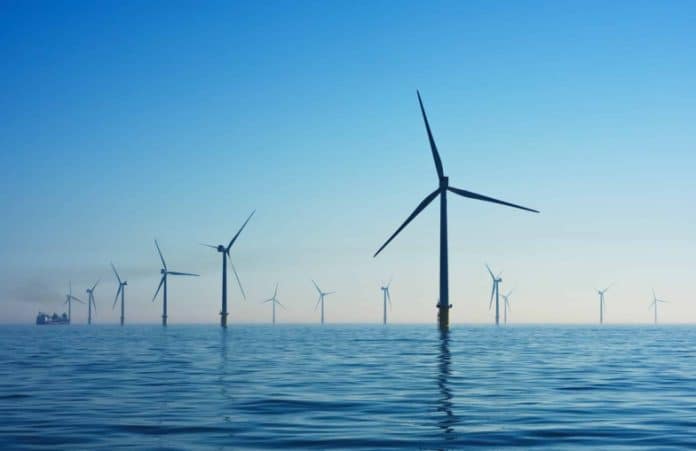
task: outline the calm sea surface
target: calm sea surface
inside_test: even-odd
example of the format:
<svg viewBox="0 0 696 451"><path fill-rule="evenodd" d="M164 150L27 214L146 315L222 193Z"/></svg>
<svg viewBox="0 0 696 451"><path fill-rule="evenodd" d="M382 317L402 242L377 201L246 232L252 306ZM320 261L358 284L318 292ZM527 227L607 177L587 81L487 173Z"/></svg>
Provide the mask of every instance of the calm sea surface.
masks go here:
<svg viewBox="0 0 696 451"><path fill-rule="evenodd" d="M226 332L215 326L91 326L0 326L0 449L112 449L128 447L170 449L340 449L453 449L479 447L630 449L643 448L675 449L696 448L696 327L488 327L454 326L446 337L433 326L231 326Z"/></svg>

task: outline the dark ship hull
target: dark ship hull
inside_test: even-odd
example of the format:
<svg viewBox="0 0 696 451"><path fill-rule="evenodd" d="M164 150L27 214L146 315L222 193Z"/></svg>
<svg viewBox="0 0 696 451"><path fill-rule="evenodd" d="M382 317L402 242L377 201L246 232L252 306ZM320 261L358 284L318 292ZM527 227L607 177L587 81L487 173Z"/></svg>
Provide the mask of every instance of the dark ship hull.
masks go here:
<svg viewBox="0 0 696 451"><path fill-rule="evenodd" d="M64 325L71 324L66 314L58 315L55 313L51 315L40 312L37 316L36 321L36 325Z"/></svg>

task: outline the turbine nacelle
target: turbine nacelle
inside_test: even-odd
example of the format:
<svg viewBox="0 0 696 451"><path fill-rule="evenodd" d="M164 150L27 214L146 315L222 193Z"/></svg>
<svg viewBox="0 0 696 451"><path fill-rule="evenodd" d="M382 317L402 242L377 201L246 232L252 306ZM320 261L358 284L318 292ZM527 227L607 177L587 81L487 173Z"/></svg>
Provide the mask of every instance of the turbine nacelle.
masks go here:
<svg viewBox="0 0 696 451"><path fill-rule="evenodd" d="M439 180L439 186L441 191L445 191L449 186L449 177L447 176L441 176Z"/></svg>
<svg viewBox="0 0 696 451"><path fill-rule="evenodd" d="M220 244L221 245L218 245L216 249L217 249L217 251L222 253L227 251L226 250L226 249L224 245Z"/></svg>
<svg viewBox="0 0 696 451"><path fill-rule="evenodd" d="M163 268L160 270L160 272L163 276L164 275L168 272Z"/></svg>

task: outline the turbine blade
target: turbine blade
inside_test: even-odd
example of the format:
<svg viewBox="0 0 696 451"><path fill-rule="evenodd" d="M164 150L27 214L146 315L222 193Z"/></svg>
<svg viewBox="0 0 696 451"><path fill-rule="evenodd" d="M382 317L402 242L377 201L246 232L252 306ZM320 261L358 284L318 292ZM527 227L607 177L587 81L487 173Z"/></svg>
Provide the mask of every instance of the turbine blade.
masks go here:
<svg viewBox="0 0 696 451"><path fill-rule="evenodd" d="M167 268L166 263L164 259L160 248L156 239L155 240L155 244L159 255L164 269L167 270Z"/></svg>
<svg viewBox="0 0 696 451"><path fill-rule="evenodd" d="M93 306L94 310L94 311L95 316L97 311L96 304L94 297L93 295L90 299L91 302Z"/></svg>
<svg viewBox="0 0 696 451"><path fill-rule="evenodd" d="M85 304L85 302L78 298L74 296L70 296L71 299L81 303L84 304Z"/></svg>
<svg viewBox="0 0 696 451"><path fill-rule="evenodd" d="M328 295L336 293L336 291L333 291L329 292L323 293L324 296L328 296Z"/></svg>
<svg viewBox="0 0 696 451"><path fill-rule="evenodd" d="M199 243L200 245L215 249L217 249L217 246L212 245L203 243Z"/></svg>
<svg viewBox="0 0 696 451"><path fill-rule="evenodd" d="M230 249L249 221L256 211L254 209L239 230L234 236L230 242L226 249L226 252L229 252Z"/></svg>
<svg viewBox="0 0 696 451"><path fill-rule="evenodd" d="M285 310L287 310L287 309L283 304L276 300L276 304L278 305Z"/></svg>
<svg viewBox="0 0 696 451"><path fill-rule="evenodd" d="M421 97L419 92L417 90L417 94L421 111L426 128L431 149L439 180L444 177L444 173L442 164L437 147L436 146L427 117L422 101Z"/></svg>
<svg viewBox="0 0 696 451"><path fill-rule="evenodd" d="M322 299L321 295L320 295L318 300L315 306L314 310L315 312L317 308Z"/></svg>
<svg viewBox="0 0 696 451"><path fill-rule="evenodd" d="M245 300L246 300L246 295L243 288L239 277L235 267L230 260L230 265L237 281L242 295Z"/></svg>
<svg viewBox="0 0 696 451"><path fill-rule="evenodd" d="M388 289L387 288L386 293L387 299L391 310L392 304L390 294Z"/></svg>
<svg viewBox="0 0 696 451"><path fill-rule="evenodd" d="M312 279L312 282L314 285L319 294L321 295L322 293L316 282Z"/></svg>
<svg viewBox="0 0 696 451"><path fill-rule="evenodd" d="M479 200L503 205L532 212L539 213L539 211L534 209L529 208L519 205L500 200L490 197L482 195L450 186L451 187L446 188L450 191L465 197Z"/></svg>
<svg viewBox="0 0 696 451"><path fill-rule="evenodd" d="M117 303L119 294L120 294L122 287L120 284L119 288L116 293L114 301L112 306L112 310L114 309Z"/></svg>
<svg viewBox="0 0 696 451"><path fill-rule="evenodd" d="M491 309L494 296L495 292L496 285L494 281L492 288L489 305L489 310Z"/></svg>
<svg viewBox="0 0 696 451"><path fill-rule="evenodd" d="M161 278L161 279L160 283L153 297L152 302L154 302L160 290L163 285L165 280L166 274Z"/></svg>
<svg viewBox="0 0 696 451"><path fill-rule="evenodd" d="M400 232L403 229L436 197L440 192L439 188L426 197L416 208L406 220L377 251L373 256L373 258L377 256Z"/></svg>
<svg viewBox="0 0 696 451"><path fill-rule="evenodd" d="M120 285L122 282L118 273L113 263L111 263L111 267L113 271L116 276L119 283Z"/></svg>
<svg viewBox="0 0 696 451"><path fill-rule="evenodd" d="M267 303L275 300L272 298L270 299L268 299L264 301L261 302L263 303Z"/></svg>
<svg viewBox="0 0 696 451"><path fill-rule="evenodd" d="M94 290L98 284L99 284L100 280L96 280L98 281L96 282L95 283L92 287L91 290L94 291Z"/></svg>
<svg viewBox="0 0 696 451"><path fill-rule="evenodd" d="M495 278L494 274L488 264L485 265L492 279L495 280Z"/></svg>
<svg viewBox="0 0 696 451"><path fill-rule="evenodd" d="M198 274L181 272L167 271L167 274L171 275L180 276L199 276Z"/></svg>
<svg viewBox="0 0 696 451"><path fill-rule="evenodd" d="M275 299L277 295L278 287L278 283L276 283L273 297Z"/></svg>

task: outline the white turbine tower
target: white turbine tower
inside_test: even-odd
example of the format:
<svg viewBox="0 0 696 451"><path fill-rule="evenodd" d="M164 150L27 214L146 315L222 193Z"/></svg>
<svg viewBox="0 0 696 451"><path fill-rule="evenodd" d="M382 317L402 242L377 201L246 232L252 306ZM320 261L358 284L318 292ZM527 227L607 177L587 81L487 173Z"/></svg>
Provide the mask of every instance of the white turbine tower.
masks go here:
<svg viewBox="0 0 696 451"><path fill-rule="evenodd" d="M92 307L94 307L95 315L96 313L96 305L94 295L94 291L99 282L99 279L92 287L87 289L86 292L88 295L88 324L91 324L92 320Z"/></svg>
<svg viewBox="0 0 696 451"><path fill-rule="evenodd" d="M152 300L154 302L161 288L163 288L163 304L162 325L167 326L168 311L167 308L167 280L168 276L189 276L198 277L198 274L171 271L169 271L160 249L157 240L155 240L155 245L162 263L162 267L160 271L162 275L161 280L155 293Z"/></svg>
<svg viewBox="0 0 696 451"><path fill-rule="evenodd" d="M653 301L650 305L649 308L653 308L654 310L654 324L657 324L658 320L657 312L658 310L658 303L668 303L668 301L659 299L656 296L654 289L653 290Z"/></svg>
<svg viewBox="0 0 696 451"><path fill-rule="evenodd" d="M504 324L507 324L507 320L508 310L511 309L510 304L509 298L510 298L512 291L512 290L507 293L508 294L501 295L504 301Z"/></svg>
<svg viewBox="0 0 696 451"><path fill-rule="evenodd" d="M319 297L316 305L315 306L315 312L320 303L321 305L321 324L324 324L324 298L329 295L335 293L335 291L328 292L324 292L322 291L314 280L312 280L313 283L319 295Z"/></svg>
<svg viewBox="0 0 696 451"><path fill-rule="evenodd" d="M118 301L119 295L120 295L121 306L120 307L120 325L122 326L124 325L125 311L125 287L129 283L126 281L122 281L113 263L111 263L112 269L117 279L119 287L118 287L112 307L112 311L114 309Z"/></svg>
<svg viewBox="0 0 696 451"><path fill-rule="evenodd" d="M278 305L284 309L285 309L285 306L277 299L278 287L278 283L276 283L274 293L272 297L262 302L265 303L271 302L272 304L272 324L276 324L276 305Z"/></svg>
<svg viewBox="0 0 696 451"><path fill-rule="evenodd" d="M605 294L611 286L612 285L609 285L603 290L596 289L596 290L598 294L600 303L599 307L600 315L600 324L603 324L604 316L606 308L605 298Z"/></svg>
<svg viewBox="0 0 696 451"><path fill-rule="evenodd" d="M71 283L69 280L69 291L66 295L66 299L64 303L68 305L68 321L70 324L71 320L71 303L73 300L81 303L84 304L84 301L72 295L72 290Z"/></svg>
<svg viewBox="0 0 696 451"><path fill-rule="evenodd" d="M487 264L486 267L491 277L493 283L489 305L489 311L492 306L493 300L495 296L495 324L499 326L499 287L502 282L501 273L495 276L493 272Z"/></svg>
<svg viewBox="0 0 696 451"><path fill-rule="evenodd" d="M391 301L389 289L390 288L391 280L386 285L382 284L380 288L383 293L383 324L387 324L387 303L389 303L389 307L391 308Z"/></svg>

